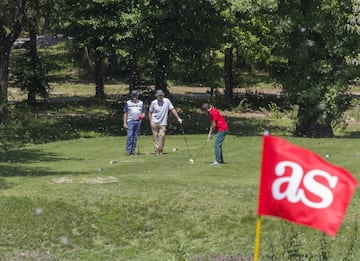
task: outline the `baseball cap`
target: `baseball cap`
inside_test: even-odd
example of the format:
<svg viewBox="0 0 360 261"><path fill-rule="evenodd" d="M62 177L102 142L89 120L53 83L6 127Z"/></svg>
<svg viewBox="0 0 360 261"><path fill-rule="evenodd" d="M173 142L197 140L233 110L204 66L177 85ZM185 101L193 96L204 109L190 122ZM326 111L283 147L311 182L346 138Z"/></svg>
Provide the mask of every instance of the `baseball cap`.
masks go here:
<svg viewBox="0 0 360 261"><path fill-rule="evenodd" d="M204 103L201 108L202 111L207 111L210 107L211 106L207 103Z"/></svg>
<svg viewBox="0 0 360 261"><path fill-rule="evenodd" d="M139 91L137 90L132 90L131 93L131 97L138 96L139 95Z"/></svg>
<svg viewBox="0 0 360 261"><path fill-rule="evenodd" d="M160 89L159 88L156 92L155 96L164 96L164 92Z"/></svg>

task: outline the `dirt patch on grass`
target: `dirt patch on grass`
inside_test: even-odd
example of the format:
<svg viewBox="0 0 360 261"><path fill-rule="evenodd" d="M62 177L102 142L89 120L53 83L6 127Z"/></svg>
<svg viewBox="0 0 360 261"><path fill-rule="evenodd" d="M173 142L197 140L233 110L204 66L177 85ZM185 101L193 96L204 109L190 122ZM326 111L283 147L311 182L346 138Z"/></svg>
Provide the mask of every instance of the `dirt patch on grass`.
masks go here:
<svg viewBox="0 0 360 261"><path fill-rule="evenodd" d="M52 255L48 252L28 251L14 251L16 252L8 253L2 253L2 256L0 257L0 261L49 261L54 260L54 256Z"/></svg>
<svg viewBox="0 0 360 261"><path fill-rule="evenodd" d="M87 178L75 178L65 177L57 178L53 179L53 183L58 184L99 184L114 183L118 182L118 179L114 177L110 176L104 177L97 176L99 177Z"/></svg>
<svg viewBox="0 0 360 261"><path fill-rule="evenodd" d="M219 256L214 256L205 258L201 258L196 261L251 261L252 259L251 257L243 256L225 256L217 255Z"/></svg>

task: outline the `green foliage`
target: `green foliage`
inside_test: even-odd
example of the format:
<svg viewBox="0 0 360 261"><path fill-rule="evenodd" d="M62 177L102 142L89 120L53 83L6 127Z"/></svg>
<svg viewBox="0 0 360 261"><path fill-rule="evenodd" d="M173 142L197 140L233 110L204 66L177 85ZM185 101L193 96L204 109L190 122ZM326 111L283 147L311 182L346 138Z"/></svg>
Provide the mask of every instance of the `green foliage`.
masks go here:
<svg viewBox="0 0 360 261"><path fill-rule="evenodd" d="M273 17L267 14L267 13L277 7L275 1L259 1L255 3L251 1L228 1L227 5L221 8L221 16L223 17L225 25L224 28L224 48L232 48L236 49L237 57L241 57L242 62L246 64L247 68L261 68L265 63L266 65L270 52L269 43L266 39L266 35L270 30L270 24L273 18Z"/></svg>
<svg viewBox="0 0 360 261"><path fill-rule="evenodd" d="M347 24L345 25L345 29L350 33L360 34L360 20L358 19L360 14L360 5L359 1L355 0L352 0L352 13L350 13L348 17ZM359 46L354 46L354 53L351 54L346 57L348 65L349 64L355 66L359 66L360 64L360 57Z"/></svg>
<svg viewBox="0 0 360 261"><path fill-rule="evenodd" d="M218 56L216 52L210 52L206 53L203 51L201 52L195 52L191 57L187 57L183 58L180 57L172 62L171 73L171 79L178 85L194 85L210 87L216 88L217 87L222 86L222 77L223 75L221 66L218 63Z"/></svg>
<svg viewBox="0 0 360 261"><path fill-rule="evenodd" d="M350 46L359 42L355 37L349 37L343 29L349 10L349 2L325 1L309 2L291 1L281 3L278 8L277 21L274 25L274 32L277 37L277 42L274 47L273 52L272 73L282 85L291 103L300 105L297 127L305 132L297 134L308 136L322 135L312 131L314 125L332 128L337 123L349 105L344 96L348 89L348 81L355 78L345 61L345 56L351 52Z"/></svg>
<svg viewBox="0 0 360 261"><path fill-rule="evenodd" d="M250 111L251 104L248 103L248 99L247 98L243 98L245 99L240 100L239 104L236 106L235 110L241 112L246 112Z"/></svg>
<svg viewBox="0 0 360 261"><path fill-rule="evenodd" d="M0 147L6 148L17 146L28 143L44 143L54 141L97 136L117 134L121 133L120 117L117 110L121 110L121 106L115 107L112 103L100 102L95 103L93 98L88 100L53 104L43 103L35 104L30 106L26 104L19 104L10 108L10 115L6 122L0 126L0 133L2 134L0 140Z"/></svg>
<svg viewBox="0 0 360 261"><path fill-rule="evenodd" d="M280 112L278 106L275 102L271 102L269 105L269 110L272 116L278 119L280 118Z"/></svg>
<svg viewBox="0 0 360 261"><path fill-rule="evenodd" d="M37 55L36 57L31 57L28 51L24 55L17 57L19 58L13 62L16 64L13 71L15 78L14 86L15 85L19 87L24 91L27 91L28 93L32 93L36 95L40 95L42 98L46 98L48 95L48 91L50 87L49 85L48 70L47 71L48 65L43 60L41 56Z"/></svg>
<svg viewBox="0 0 360 261"><path fill-rule="evenodd" d="M2 10L2 11L0 17L2 22L1 25L1 30L4 30L4 32L9 33L9 32L11 29L11 25L13 21L13 15L17 7L17 3L11 0L4 0L0 2L0 10ZM6 10L5 13L3 10Z"/></svg>

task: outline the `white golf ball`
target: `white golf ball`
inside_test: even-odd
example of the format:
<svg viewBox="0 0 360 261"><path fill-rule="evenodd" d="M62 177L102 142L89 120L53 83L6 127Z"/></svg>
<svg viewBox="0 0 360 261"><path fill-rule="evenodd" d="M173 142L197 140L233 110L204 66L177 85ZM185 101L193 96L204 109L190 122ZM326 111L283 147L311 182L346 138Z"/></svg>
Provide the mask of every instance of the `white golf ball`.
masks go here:
<svg viewBox="0 0 360 261"><path fill-rule="evenodd" d="M173 150L171 151L176 152L177 150L177 148L173 148Z"/></svg>
<svg viewBox="0 0 360 261"><path fill-rule="evenodd" d="M190 164L194 164L194 160L192 159L189 160Z"/></svg>
<svg viewBox="0 0 360 261"><path fill-rule="evenodd" d="M42 214L43 213L43 209L41 208L36 208L35 210L35 214L38 215Z"/></svg>

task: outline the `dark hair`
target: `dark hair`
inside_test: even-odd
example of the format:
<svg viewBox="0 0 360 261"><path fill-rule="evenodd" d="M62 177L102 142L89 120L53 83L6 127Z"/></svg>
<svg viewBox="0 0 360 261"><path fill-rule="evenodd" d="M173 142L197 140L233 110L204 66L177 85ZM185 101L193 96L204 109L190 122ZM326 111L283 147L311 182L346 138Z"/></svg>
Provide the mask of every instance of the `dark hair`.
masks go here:
<svg viewBox="0 0 360 261"><path fill-rule="evenodd" d="M203 112L204 111L207 111L210 107L211 106L207 103L204 103L201 108Z"/></svg>

